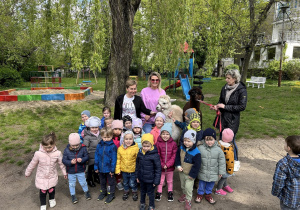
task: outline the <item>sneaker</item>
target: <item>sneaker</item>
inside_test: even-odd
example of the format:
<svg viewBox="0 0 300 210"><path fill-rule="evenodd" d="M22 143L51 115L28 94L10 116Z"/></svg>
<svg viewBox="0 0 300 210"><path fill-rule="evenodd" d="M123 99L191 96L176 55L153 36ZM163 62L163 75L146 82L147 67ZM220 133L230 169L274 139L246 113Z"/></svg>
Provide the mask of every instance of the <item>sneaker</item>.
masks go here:
<svg viewBox="0 0 300 210"><path fill-rule="evenodd" d="M85 196L86 200L91 200L91 196L88 190L86 193L85 191Z"/></svg>
<svg viewBox="0 0 300 210"><path fill-rule="evenodd" d="M168 201L170 202L174 201L173 196L173 192L171 191L169 192L168 193Z"/></svg>
<svg viewBox="0 0 300 210"><path fill-rule="evenodd" d="M206 196L205 194L205 199L211 204L215 204L216 202L213 198L211 194L207 194Z"/></svg>
<svg viewBox="0 0 300 210"><path fill-rule="evenodd" d="M137 192L133 192L132 195L132 197L133 201L137 201L138 199L138 193Z"/></svg>
<svg viewBox="0 0 300 210"><path fill-rule="evenodd" d="M227 191L228 193L232 193L233 191L233 189L228 185L224 187L223 186L223 190Z"/></svg>
<svg viewBox="0 0 300 210"><path fill-rule="evenodd" d="M140 204L140 210L146 210L146 204Z"/></svg>
<svg viewBox="0 0 300 210"><path fill-rule="evenodd" d="M150 206L149 205L148 210L155 210L154 207Z"/></svg>
<svg viewBox="0 0 300 210"><path fill-rule="evenodd" d="M160 201L162 196L162 193L157 192L155 198L156 201Z"/></svg>
<svg viewBox="0 0 300 210"><path fill-rule="evenodd" d="M227 193L222 189L218 190L217 191L216 189L215 194L220 195L227 195Z"/></svg>
<svg viewBox="0 0 300 210"><path fill-rule="evenodd" d="M127 200L129 196L129 192L124 192L123 197L122 197L125 202Z"/></svg>
<svg viewBox="0 0 300 210"><path fill-rule="evenodd" d="M202 200L203 199L203 195L197 194L197 196L194 201L197 203L200 203Z"/></svg>
<svg viewBox="0 0 300 210"><path fill-rule="evenodd" d="M100 194L97 199L99 201L104 199L107 195L107 193L103 191L100 190L101 193Z"/></svg>
<svg viewBox="0 0 300 210"><path fill-rule="evenodd" d="M191 208L191 201L190 201L186 199L185 202L185 208L183 209L187 210L190 210Z"/></svg>
<svg viewBox="0 0 300 210"><path fill-rule="evenodd" d="M111 203L114 198L115 198L114 193L108 193L108 195L105 201L105 204Z"/></svg>
<svg viewBox="0 0 300 210"><path fill-rule="evenodd" d="M50 201L49 199L49 204L50 208L52 208L56 206L56 200L55 199L51 199Z"/></svg>
<svg viewBox="0 0 300 210"><path fill-rule="evenodd" d="M46 205L42 205L40 208L40 210L46 210Z"/></svg>
<svg viewBox="0 0 300 210"><path fill-rule="evenodd" d="M72 200L73 205L74 204L78 203L78 201L75 195L73 195L71 196Z"/></svg>
<svg viewBox="0 0 300 210"><path fill-rule="evenodd" d="M124 190L123 186L121 182L119 182L116 186L119 191Z"/></svg>
<svg viewBox="0 0 300 210"><path fill-rule="evenodd" d="M184 194L177 200L181 203L185 202L186 198L186 195Z"/></svg>

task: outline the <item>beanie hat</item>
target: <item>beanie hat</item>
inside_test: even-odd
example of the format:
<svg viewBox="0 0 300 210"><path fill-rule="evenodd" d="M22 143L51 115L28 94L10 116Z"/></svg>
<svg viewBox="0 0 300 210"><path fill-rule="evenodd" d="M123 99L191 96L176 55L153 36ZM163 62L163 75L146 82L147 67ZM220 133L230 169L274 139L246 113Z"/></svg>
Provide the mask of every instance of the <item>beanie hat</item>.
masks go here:
<svg viewBox="0 0 300 210"><path fill-rule="evenodd" d="M196 133L197 135L196 131L192 130L189 130L185 132L184 137L185 138L187 138L195 144L196 142Z"/></svg>
<svg viewBox="0 0 300 210"><path fill-rule="evenodd" d="M128 121L132 122L132 118L128 115L125 115L125 117L124 115L122 119L125 126L125 122Z"/></svg>
<svg viewBox="0 0 300 210"><path fill-rule="evenodd" d="M161 134L164 130L165 131L169 132L170 135L172 135L172 123L164 123L164 124L161 129Z"/></svg>
<svg viewBox="0 0 300 210"><path fill-rule="evenodd" d="M222 133L222 141L228 143L232 141L234 136L234 135L233 131L229 128L227 128L223 130Z"/></svg>
<svg viewBox="0 0 300 210"><path fill-rule="evenodd" d="M199 113L192 113L189 118L190 120L190 122L197 121L200 123L201 123L201 121Z"/></svg>
<svg viewBox="0 0 300 210"><path fill-rule="evenodd" d="M139 118L135 118L134 120L133 118L132 125L132 129L136 127L141 128L142 130L143 125L142 124L142 120Z"/></svg>
<svg viewBox="0 0 300 210"><path fill-rule="evenodd" d="M122 130L123 128L123 121L121 120L113 120L111 128L114 129L116 129L117 128Z"/></svg>
<svg viewBox="0 0 300 210"><path fill-rule="evenodd" d="M198 113L196 109L194 108L190 108L185 111L185 116L189 118L190 118L191 114L196 113Z"/></svg>
<svg viewBox="0 0 300 210"><path fill-rule="evenodd" d="M150 142L153 147L154 143L154 138L152 134L148 133L147 133L143 135L141 139L141 143L145 142L146 141Z"/></svg>
<svg viewBox="0 0 300 210"><path fill-rule="evenodd" d="M87 121L86 119L85 124L87 127L97 127L101 126L101 121L98 117L94 116L90 117Z"/></svg>
<svg viewBox="0 0 300 210"><path fill-rule="evenodd" d="M69 136L69 144L72 145L76 145L80 144L80 137L78 133L71 133Z"/></svg>
<svg viewBox="0 0 300 210"><path fill-rule="evenodd" d="M204 140L206 136L212 136L215 140L216 138L216 131L215 130L211 128L207 128L204 132L203 134L203 138Z"/></svg>
<svg viewBox="0 0 300 210"><path fill-rule="evenodd" d="M81 115L85 115L89 117L91 117L90 111L86 110L85 109L82 113L81 111Z"/></svg>
<svg viewBox="0 0 300 210"><path fill-rule="evenodd" d="M157 112L155 118L156 121L156 118L160 117L164 120L162 121L165 121L165 117L166 118L164 114L161 112Z"/></svg>

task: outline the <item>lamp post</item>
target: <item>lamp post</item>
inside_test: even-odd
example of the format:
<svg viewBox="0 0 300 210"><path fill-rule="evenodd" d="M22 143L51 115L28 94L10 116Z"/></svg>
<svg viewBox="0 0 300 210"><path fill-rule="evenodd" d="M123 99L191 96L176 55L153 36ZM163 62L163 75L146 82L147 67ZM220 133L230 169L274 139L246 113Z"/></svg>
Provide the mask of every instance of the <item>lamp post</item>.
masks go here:
<svg viewBox="0 0 300 210"><path fill-rule="evenodd" d="M283 18L282 33L281 43L281 47L280 62L280 66L278 78L278 87L281 87L281 82L282 72L282 68L283 54L284 40L283 42L284 36L284 31L285 15L286 11L289 7L289 5L285 4L287 5L282 5L280 8L281 12L282 10Z"/></svg>

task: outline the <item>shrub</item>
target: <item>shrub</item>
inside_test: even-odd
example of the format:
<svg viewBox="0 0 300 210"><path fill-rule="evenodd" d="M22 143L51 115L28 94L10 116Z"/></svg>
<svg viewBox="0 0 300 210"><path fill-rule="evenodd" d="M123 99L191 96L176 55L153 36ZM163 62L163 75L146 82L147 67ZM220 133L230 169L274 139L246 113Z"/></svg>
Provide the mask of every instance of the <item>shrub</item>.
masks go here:
<svg viewBox="0 0 300 210"><path fill-rule="evenodd" d="M227 71L232 69L236 69L239 70L239 66L235 64L231 64L227 66L226 65L224 72L225 75Z"/></svg>
<svg viewBox="0 0 300 210"><path fill-rule="evenodd" d="M282 79L289 80L298 80L300 76L300 60L298 59L294 59L296 60L292 60L285 62L282 63ZM267 78L274 79L278 79L279 72L280 66L280 61L274 60L270 62L268 68L265 69L264 73Z"/></svg>
<svg viewBox="0 0 300 210"><path fill-rule="evenodd" d="M22 83L22 79L20 74L17 70L9 68L10 67L0 67L0 85L6 87L11 87L20 85Z"/></svg>
<svg viewBox="0 0 300 210"><path fill-rule="evenodd" d="M284 71L289 79L292 80L298 80L300 76L300 60L298 59L293 59L295 60L291 60L287 62L286 63L284 66Z"/></svg>
<svg viewBox="0 0 300 210"><path fill-rule="evenodd" d="M22 70L21 71L21 77L24 79L22 80L29 81L30 81L30 72L33 71L35 71L30 68L31 67L27 67Z"/></svg>

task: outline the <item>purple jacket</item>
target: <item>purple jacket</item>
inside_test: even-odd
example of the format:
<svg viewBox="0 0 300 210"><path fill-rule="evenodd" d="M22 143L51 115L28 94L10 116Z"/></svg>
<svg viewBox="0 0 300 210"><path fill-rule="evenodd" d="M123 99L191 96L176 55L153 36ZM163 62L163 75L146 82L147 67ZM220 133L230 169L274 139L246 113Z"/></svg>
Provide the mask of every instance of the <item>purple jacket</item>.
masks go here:
<svg viewBox="0 0 300 210"><path fill-rule="evenodd" d="M167 142L166 142L159 136L157 141L156 146L158 150L158 153L160 157L162 170L163 171L165 172L174 171L175 167L174 166L176 155L177 149L177 145L171 136ZM164 165L168 166L167 167L167 169L163 169Z"/></svg>

